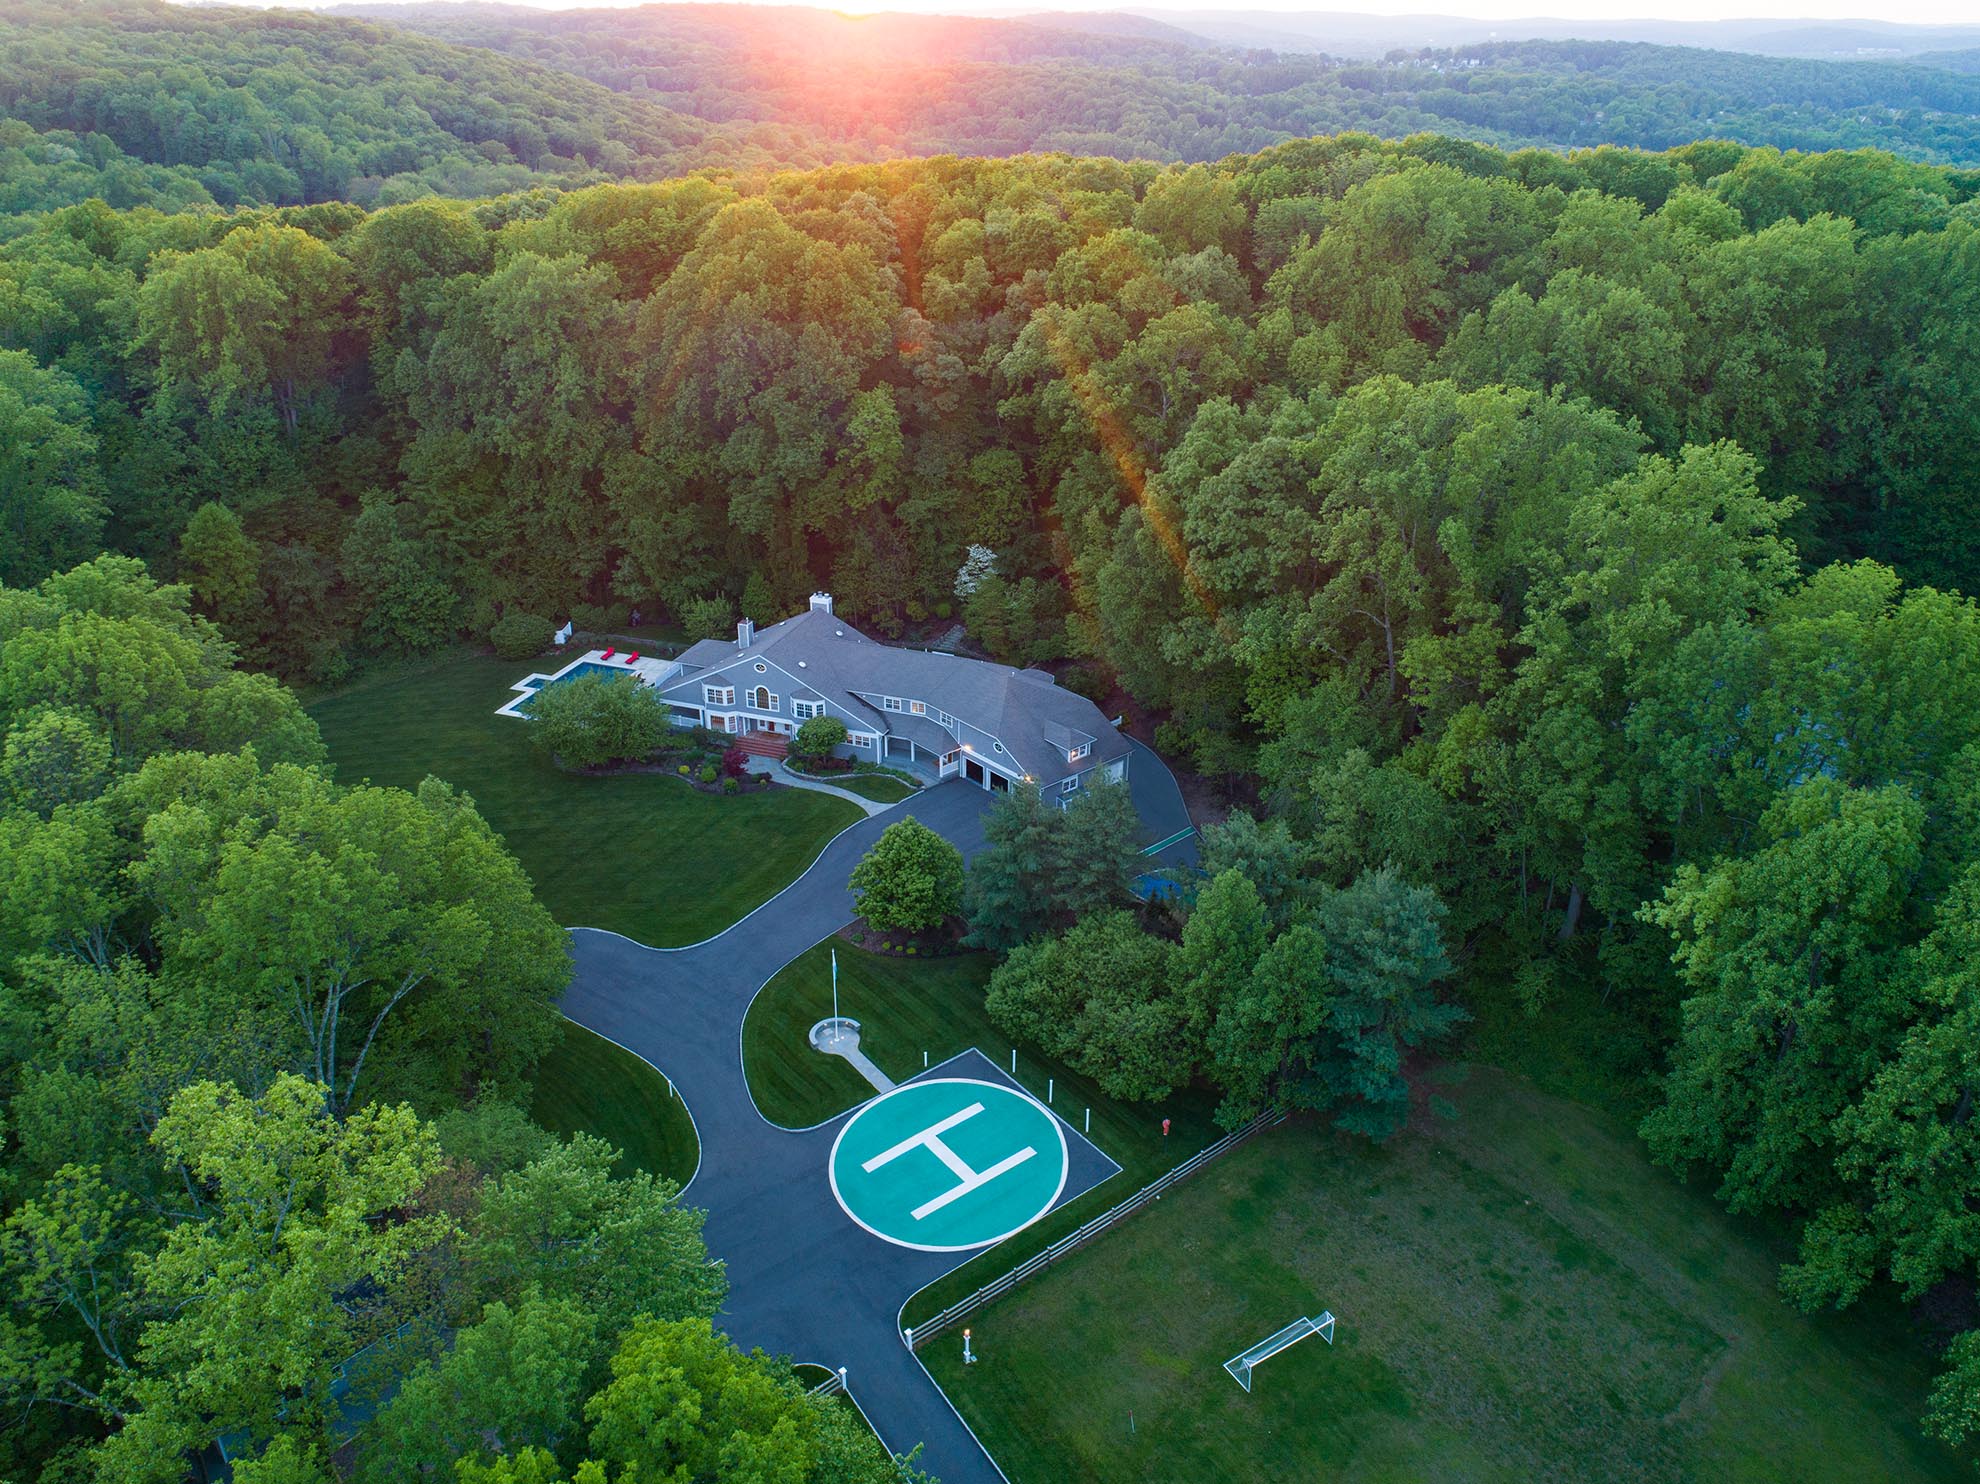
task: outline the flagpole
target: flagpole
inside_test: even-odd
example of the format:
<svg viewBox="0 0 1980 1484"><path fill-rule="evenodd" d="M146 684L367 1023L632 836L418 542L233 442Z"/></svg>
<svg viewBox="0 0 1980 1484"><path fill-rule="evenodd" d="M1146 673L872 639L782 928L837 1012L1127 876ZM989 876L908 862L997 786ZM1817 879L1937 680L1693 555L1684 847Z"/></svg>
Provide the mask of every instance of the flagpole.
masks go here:
<svg viewBox="0 0 1980 1484"><path fill-rule="evenodd" d="M835 1036L838 1032L839 1010L837 975L836 948L830 950L833 1002L833 1013Z"/></svg>

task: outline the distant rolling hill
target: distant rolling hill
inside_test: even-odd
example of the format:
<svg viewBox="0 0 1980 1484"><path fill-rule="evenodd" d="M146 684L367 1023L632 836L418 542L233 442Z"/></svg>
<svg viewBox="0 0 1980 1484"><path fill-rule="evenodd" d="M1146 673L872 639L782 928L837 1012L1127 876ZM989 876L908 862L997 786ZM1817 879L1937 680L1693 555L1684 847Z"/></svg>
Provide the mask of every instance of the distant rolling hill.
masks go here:
<svg viewBox="0 0 1980 1484"><path fill-rule="evenodd" d="M753 171L937 154L1000 156L1041 151L1159 160L1210 160L1312 135L1358 130L1392 138L1431 132L1509 148L1670 147L1704 137L1794 149L1879 148L1932 164L1980 165L1980 72L1965 49L1940 66L1898 61L1838 62L1614 41L1485 40L1395 52L1375 60L1223 44L1187 31L1200 17L1043 13L1021 20L837 13L809 8L679 4L560 12L497 4L372 5L318 13L167 5L157 0L14 0L0 9L0 219L98 196L116 205L387 203L429 193L471 197L610 179L651 179L702 169ZM1375 19L1360 16L1340 50L1368 43ZM1274 26L1319 26L1328 16L1269 17ZM1227 32L1264 13L1215 17Z"/></svg>
<svg viewBox="0 0 1980 1484"><path fill-rule="evenodd" d="M1834 22L1756 18L1703 22L1644 20L1601 21L1539 16L1500 20L1440 14L1386 16L1346 12L1286 12L1219 9L1164 9L1150 18L1228 45L1321 53L1358 58L1377 57L1399 48L1462 46L1491 41L1555 40L1626 41L1810 59L1846 60L1869 56L1912 56L1942 49L1980 46L1980 25L1911 25L1869 19Z"/></svg>

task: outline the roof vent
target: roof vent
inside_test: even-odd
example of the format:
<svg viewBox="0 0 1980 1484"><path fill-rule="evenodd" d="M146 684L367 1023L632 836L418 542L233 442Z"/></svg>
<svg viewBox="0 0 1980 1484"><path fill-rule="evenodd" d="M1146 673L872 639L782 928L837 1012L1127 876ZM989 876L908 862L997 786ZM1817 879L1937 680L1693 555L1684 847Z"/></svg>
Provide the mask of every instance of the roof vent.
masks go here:
<svg viewBox="0 0 1980 1484"><path fill-rule="evenodd" d="M814 611L821 611L831 615L833 611L833 598L829 592L814 592L809 598L809 610Z"/></svg>
<svg viewBox="0 0 1980 1484"><path fill-rule="evenodd" d="M798 668L807 668L807 661L801 659L797 661Z"/></svg>

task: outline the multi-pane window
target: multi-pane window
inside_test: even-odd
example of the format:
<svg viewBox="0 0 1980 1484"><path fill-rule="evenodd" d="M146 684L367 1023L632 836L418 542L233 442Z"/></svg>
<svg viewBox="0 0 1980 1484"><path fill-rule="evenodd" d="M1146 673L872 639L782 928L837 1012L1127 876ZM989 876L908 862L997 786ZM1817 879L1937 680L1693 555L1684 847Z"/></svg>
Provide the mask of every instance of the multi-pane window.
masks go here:
<svg viewBox="0 0 1980 1484"><path fill-rule="evenodd" d="M1061 786L1062 793L1069 794L1077 791L1080 785L1077 775L1063 780Z"/></svg>
<svg viewBox="0 0 1980 1484"><path fill-rule="evenodd" d="M753 709L774 712L778 709L778 696L768 691L766 687L759 686L748 692L748 704Z"/></svg>
<svg viewBox="0 0 1980 1484"><path fill-rule="evenodd" d="M902 699L896 697L882 697L882 709L889 712L900 712L904 709Z"/></svg>
<svg viewBox="0 0 1980 1484"><path fill-rule="evenodd" d="M872 747L877 739L873 734L865 733L850 733L848 737L849 745L863 749Z"/></svg>
<svg viewBox="0 0 1980 1484"><path fill-rule="evenodd" d="M926 711L926 707L924 702L917 700L908 702L908 710L911 714L920 715L924 715Z"/></svg>
<svg viewBox="0 0 1980 1484"><path fill-rule="evenodd" d="M710 705L733 705L735 698L735 691L733 686L704 686L704 701Z"/></svg>
<svg viewBox="0 0 1980 1484"><path fill-rule="evenodd" d="M792 704L793 716L800 720L806 720L823 715L825 710L824 702L794 700Z"/></svg>

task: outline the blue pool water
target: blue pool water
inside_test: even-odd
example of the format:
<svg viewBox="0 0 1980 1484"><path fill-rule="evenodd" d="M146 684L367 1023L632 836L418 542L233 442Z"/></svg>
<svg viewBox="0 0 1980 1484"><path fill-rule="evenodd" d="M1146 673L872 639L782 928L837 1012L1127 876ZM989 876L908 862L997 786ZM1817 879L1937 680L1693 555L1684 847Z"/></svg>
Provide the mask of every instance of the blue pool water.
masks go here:
<svg viewBox="0 0 1980 1484"><path fill-rule="evenodd" d="M563 684L582 677L595 674L607 677L633 675L637 673L624 665L585 660L580 662L567 671L533 688L528 698L515 709L526 714L536 696L553 686Z"/></svg>

